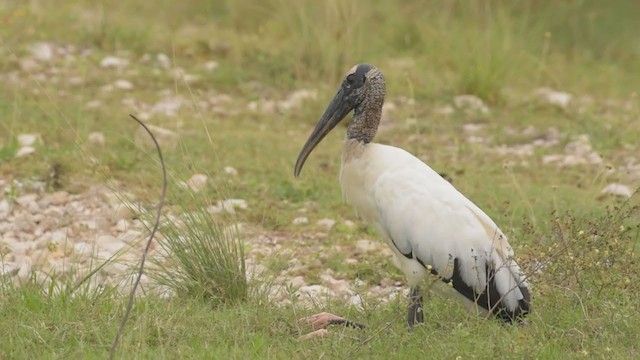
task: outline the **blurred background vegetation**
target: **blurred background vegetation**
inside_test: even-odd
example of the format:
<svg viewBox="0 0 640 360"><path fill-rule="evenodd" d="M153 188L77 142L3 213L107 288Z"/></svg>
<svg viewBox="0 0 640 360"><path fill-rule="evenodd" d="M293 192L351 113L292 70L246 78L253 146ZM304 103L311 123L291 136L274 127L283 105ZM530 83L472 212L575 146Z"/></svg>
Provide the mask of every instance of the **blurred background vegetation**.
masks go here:
<svg viewBox="0 0 640 360"><path fill-rule="evenodd" d="M126 49L141 54L147 52L163 52L181 59L215 58L222 61L228 71L219 72L215 84L226 83L232 86L251 80L258 80L281 87L291 87L295 84L338 79L350 64L368 61L386 70L391 88L404 88L410 80L417 98L455 93L471 93L493 102L500 100L502 91L510 87L547 85L552 87L610 95L625 95L637 89L640 82L640 44L638 39L640 2L627 0L600 1L596 0L453 1L449 0L415 1L369 1L253 0L117 1L43 1L6 1L1 10L4 45L13 47L27 40L42 39L96 46L107 51ZM403 67L407 60L416 64L410 71Z"/></svg>

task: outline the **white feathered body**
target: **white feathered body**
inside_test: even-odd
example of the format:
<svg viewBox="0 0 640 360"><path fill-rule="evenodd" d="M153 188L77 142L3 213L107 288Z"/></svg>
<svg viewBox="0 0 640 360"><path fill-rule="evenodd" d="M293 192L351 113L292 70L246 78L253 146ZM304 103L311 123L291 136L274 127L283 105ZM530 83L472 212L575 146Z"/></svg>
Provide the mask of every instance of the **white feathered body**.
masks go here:
<svg viewBox="0 0 640 360"><path fill-rule="evenodd" d="M513 252L504 235L493 221L479 208L458 191L446 180L419 159L404 150L395 147L373 143L364 144L358 141L347 139L344 145L340 178L343 195L361 217L376 228L395 254L395 263L406 275L409 285L417 286L430 271L448 281L458 281L453 287L470 299L470 289L476 298L481 294L494 297L485 307L502 308L512 315L528 311L529 296L525 278L513 257Z"/></svg>

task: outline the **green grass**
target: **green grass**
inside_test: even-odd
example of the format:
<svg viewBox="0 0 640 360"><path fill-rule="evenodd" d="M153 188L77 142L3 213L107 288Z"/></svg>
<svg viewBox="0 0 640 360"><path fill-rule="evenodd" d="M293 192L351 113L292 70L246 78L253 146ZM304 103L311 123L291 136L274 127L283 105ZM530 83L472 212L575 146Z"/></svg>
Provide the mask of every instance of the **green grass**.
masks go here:
<svg viewBox="0 0 640 360"><path fill-rule="evenodd" d="M342 201L337 178L343 126L327 137L310 158L300 179L293 179L293 165L298 152L348 68L363 61L381 67L387 82L387 101L395 103L389 126L380 131L376 141L402 147L453 178L454 185L494 218L509 238L525 268L534 269L537 261L554 260L533 277L534 310L528 327L506 327L465 312L458 304L433 295L426 301L426 325L409 333L404 326L405 298L384 305L368 304L363 312L335 303L312 310L294 304L278 307L258 295L224 305L185 291L168 301L151 296L138 299L118 353L123 358L470 358L633 358L639 356L638 265L637 212L629 211L622 222L610 209L622 206L618 199L599 197L601 188L613 181L637 187L639 182L620 171L630 157L638 163L640 131L640 52L636 36L640 5L631 0L539 1L363 1L216 0L91 2L82 0L25 2L11 0L0 4L0 179L35 179L45 181L49 188L78 192L95 182L110 182L152 205L159 191L158 165L153 152L139 149L134 142L136 124L128 119L128 113L141 114L167 96L181 97L184 103L175 117L152 113L149 123L177 131L182 140L175 150L163 149L173 184L199 171L210 176L202 202L226 198L245 198L249 207L224 221L243 223L253 230L244 239L249 245L259 234L281 239L278 245L291 252L259 259L276 278L294 260L310 266L305 278L311 283L327 267L349 280L360 279L373 286L383 279L403 279L385 256L351 253L356 240L377 236ZM122 314L124 299L112 292L49 296L37 284L18 288L4 280L0 299L0 358L105 358ZM333 311L369 324L367 331L338 330L326 339L298 343L296 319L317 311ZM586 133L595 151L603 157L603 166L582 165L564 168L541 162L545 155L563 153L565 144ZM316 89L319 96L292 110L256 112L247 109L250 101L283 100L297 89ZM22 62L38 40L76 47L73 58L58 55L32 69ZM533 155L520 158L495 153L498 145L516 146L533 142L552 126L560 132L559 144L535 148ZM459 94L473 94L486 101L492 112L482 117L440 111ZM571 106L561 109L531 98L537 87L549 87L574 94ZM18 133L41 133L34 156L15 158ZM189 83L157 64L156 54L165 53L175 65L198 77ZM469 142L462 126L471 122L485 125L476 135L489 140L487 145ZM123 70L100 68L99 63L105 56L120 56L130 62ZM186 203L178 192L171 192L168 209L197 208L201 202ZM118 78L133 82L133 90L102 90ZM93 145L85 139L93 130L105 133L106 146ZM203 258L203 270L190 279L200 286L211 269ZM338 221L330 232L315 224L323 217ZM230 96L230 102L200 107L222 93ZM308 225L292 225L293 218L304 215L310 219ZM225 165L238 169L238 177L224 174ZM205 62L218 61L217 70L205 70ZM356 228L345 227L344 220L356 221ZM92 100L101 102L98 108L86 107ZM351 257L359 261L353 266L344 262ZM531 125L535 133L521 133ZM627 206L638 205L637 195Z"/></svg>

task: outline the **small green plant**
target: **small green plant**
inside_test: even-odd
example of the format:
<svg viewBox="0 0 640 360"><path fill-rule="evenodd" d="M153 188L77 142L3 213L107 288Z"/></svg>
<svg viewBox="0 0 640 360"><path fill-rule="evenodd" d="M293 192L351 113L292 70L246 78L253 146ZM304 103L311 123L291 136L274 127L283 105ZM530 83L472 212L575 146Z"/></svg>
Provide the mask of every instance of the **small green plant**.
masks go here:
<svg viewBox="0 0 640 360"><path fill-rule="evenodd" d="M181 208L181 215L173 216L165 216L160 232L162 236L157 240L165 254L164 259L156 261L157 268L151 273L159 283L169 287L178 295L205 299L215 304L230 304L247 301L249 287L246 275L244 244L238 235L237 229L232 226L224 228L221 221L208 212L205 206L192 209Z"/></svg>

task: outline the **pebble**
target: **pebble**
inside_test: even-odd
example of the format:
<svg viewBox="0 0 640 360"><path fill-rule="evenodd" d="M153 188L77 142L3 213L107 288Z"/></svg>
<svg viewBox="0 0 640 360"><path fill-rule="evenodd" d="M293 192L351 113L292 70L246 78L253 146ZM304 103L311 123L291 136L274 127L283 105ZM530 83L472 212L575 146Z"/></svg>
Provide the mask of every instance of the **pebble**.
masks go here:
<svg viewBox="0 0 640 360"><path fill-rule="evenodd" d="M45 42L39 42L31 46L30 51L34 59L44 62L48 62L52 60L54 55L54 48L53 44Z"/></svg>
<svg viewBox="0 0 640 360"><path fill-rule="evenodd" d="M293 218L292 224L297 225L305 224L309 223L309 221L307 217L298 217L294 219Z"/></svg>
<svg viewBox="0 0 640 360"><path fill-rule="evenodd" d="M187 184L192 191L197 192L198 192L204 189L206 185L208 178L208 176L203 174L194 174L187 182Z"/></svg>
<svg viewBox="0 0 640 360"><path fill-rule="evenodd" d="M626 185L621 184L617 183L610 183L601 190L601 195L609 195L618 196L624 198L630 198L634 192L631 188Z"/></svg>
<svg viewBox="0 0 640 360"><path fill-rule="evenodd" d="M377 251L381 247L379 243L371 240L365 239L361 239L356 242L355 254L360 254Z"/></svg>
<svg viewBox="0 0 640 360"><path fill-rule="evenodd" d="M22 147L16 152L15 157L18 158L27 156L31 154L35 153L36 149L30 146L24 146L26 147Z"/></svg>
<svg viewBox="0 0 640 360"><path fill-rule="evenodd" d="M18 144L23 147L31 146L34 145L41 135L37 134L21 134L17 136L17 138Z"/></svg>
<svg viewBox="0 0 640 360"><path fill-rule="evenodd" d="M566 108L572 100L572 95L568 93L555 90L548 88L539 88L534 91L534 95L540 98L548 104L562 108Z"/></svg>
<svg viewBox="0 0 640 360"><path fill-rule="evenodd" d="M88 135L88 141L93 144L103 146L101 145L105 145L106 141L105 135L101 132L93 132Z"/></svg>
<svg viewBox="0 0 640 360"><path fill-rule="evenodd" d="M119 89L124 90L128 90L133 89L134 86L133 85L130 81L122 79L119 79L114 82L114 86Z"/></svg>
<svg viewBox="0 0 640 360"><path fill-rule="evenodd" d="M100 66L104 68L122 68L128 65L128 60L114 56L107 56L100 61Z"/></svg>
<svg viewBox="0 0 640 360"><path fill-rule="evenodd" d="M317 225L318 225L327 229L328 230L332 229L334 226L336 222L335 220L329 218L325 218L317 221Z"/></svg>
<svg viewBox="0 0 640 360"><path fill-rule="evenodd" d="M229 175L235 176L238 175L238 170L233 167L229 166L225 166L224 168L224 172Z"/></svg>
<svg viewBox="0 0 640 360"><path fill-rule="evenodd" d="M307 285L305 281L303 276L296 276L288 281L288 285L294 288L299 288L303 287Z"/></svg>
<svg viewBox="0 0 640 360"><path fill-rule="evenodd" d="M473 95L459 95L454 98L454 103L455 107L463 111L468 115L482 115L490 113L488 106L478 97Z"/></svg>
<svg viewBox="0 0 640 360"><path fill-rule="evenodd" d="M171 130L152 125L147 124L147 126L156 138L162 150L172 150L176 148L178 144L179 140L179 135L175 132ZM142 127L138 127L135 134L135 142L137 146L142 147L155 147L155 145L147 132Z"/></svg>

